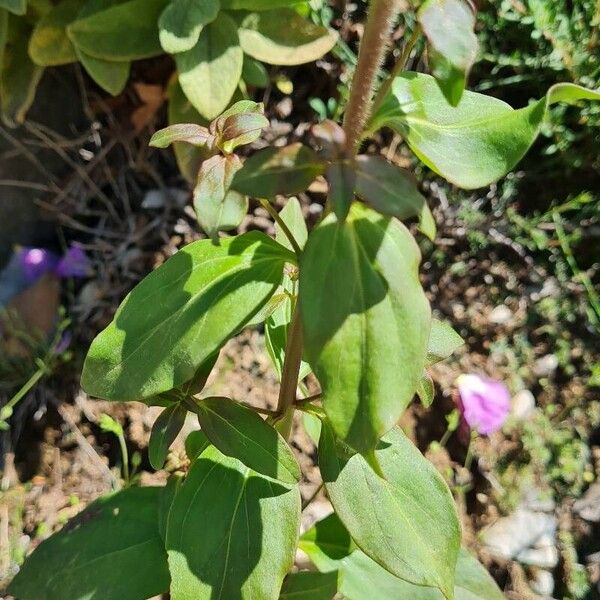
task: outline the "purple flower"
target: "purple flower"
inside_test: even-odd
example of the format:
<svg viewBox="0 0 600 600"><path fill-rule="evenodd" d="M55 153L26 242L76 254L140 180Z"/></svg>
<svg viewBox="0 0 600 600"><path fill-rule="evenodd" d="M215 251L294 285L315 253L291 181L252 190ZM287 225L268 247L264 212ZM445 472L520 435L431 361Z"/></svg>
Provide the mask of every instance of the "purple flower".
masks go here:
<svg viewBox="0 0 600 600"><path fill-rule="evenodd" d="M23 273L28 283L33 283L45 274L54 271L57 267L59 260L58 256L47 249L26 247L21 249L17 253L19 262Z"/></svg>
<svg viewBox="0 0 600 600"><path fill-rule="evenodd" d="M483 435L488 435L500 429L504 423L510 411L510 395L508 390L502 382L484 378L474 374L461 374L457 380L460 397L460 409L464 420L470 428Z"/></svg>
<svg viewBox="0 0 600 600"><path fill-rule="evenodd" d="M90 275L92 271L91 264L89 259L82 248L78 244L73 244L65 253L58 263L55 270L56 275L62 278L73 277L80 278L85 277Z"/></svg>
<svg viewBox="0 0 600 600"><path fill-rule="evenodd" d="M72 340L72 336L71 332L67 330L68 331L64 331L62 335L58 341L54 346L52 350L53 354L58 355L63 354L68 348Z"/></svg>

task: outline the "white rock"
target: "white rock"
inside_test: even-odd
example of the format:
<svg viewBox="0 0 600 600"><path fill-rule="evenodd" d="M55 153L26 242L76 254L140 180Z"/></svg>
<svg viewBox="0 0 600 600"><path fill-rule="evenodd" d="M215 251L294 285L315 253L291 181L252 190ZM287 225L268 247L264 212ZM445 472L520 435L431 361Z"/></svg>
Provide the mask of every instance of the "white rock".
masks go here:
<svg viewBox="0 0 600 600"><path fill-rule="evenodd" d="M535 398L530 390L524 389L516 393L512 400L511 412L513 417L520 420L524 420L532 414L535 408Z"/></svg>
<svg viewBox="0 0 600 600"><path fill-rule="evenodd" d="M530 582L531 589L537 594L543 597L547 598L551 597L554 590L554 577L549 571L539 570L534 574L533 578Z"/></svg>
<svg viewBox="0 0 600 600"><path fill-rule="evenodd" d="M491 555L501 559L510 559L515 557L523 551L533 546L545 534L554 536L557 524L555 516L531 511L519 506L513 514L502 518L482 532L482 539Z"/></svg>
<svg viewBox="0 0 600 600"><path fill-rule="evenodd" d="M535 544L535 547L523 550L516 555L516 560L524 564L552 570L558 564L559 558L559 554L555 544L555 535L543 534Z"/></svg>
<svg viewBox="0 0 600 600"><path fill-rule="evenodd" d="M574 511L582 518L590 522L600 522L600 482L597 482L590 486L584 495L573 504Z"/></svg>
<svg viewBox="0 0 600 600"><path fill-rule="evenodd" d="M541 377L547 377L552 375L556 370L559 364L558 358L552 354L548 354L543 356L536 360L533 366L533 371L536 376Z"/></svg>
<svg viewBox="0 0 600 600"><path fill-rule="evenodd" d="M497 306L493 309L489 315L488 322L500 325L508 323L513 317L513 313L507 306L502 304Z"/></svg>
<svg viewBox="0 0 600 600"><path fill-rule="evenodd" d="M534 512L552 512L556 507L556 503L551 492L542 490L542 489L535 487L528 487L523 494L522 506Z"/></svg>

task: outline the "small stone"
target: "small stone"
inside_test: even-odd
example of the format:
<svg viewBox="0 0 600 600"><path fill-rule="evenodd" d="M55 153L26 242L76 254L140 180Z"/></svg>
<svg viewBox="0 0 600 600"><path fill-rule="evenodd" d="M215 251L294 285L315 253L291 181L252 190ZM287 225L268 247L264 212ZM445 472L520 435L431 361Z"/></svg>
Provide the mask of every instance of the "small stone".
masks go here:
<svg viewBox="0 0 600 600"><path fill-rule="evenodd" d="M513 417L519 420L523 420L531 416L535 408L535 398L530 390L524 389L516 393L512 400L511 413Z"/></svg>
<svg viewBox="0 0 600 600"><path fill-rule="evenodd" d="M533 546L545 534L554 536L557 524L556 518L552 515L532 511L520 506L515 512L508 516L501 518L483 532L482 539L489 552L496 558L505 559L515 558L521 552Z"/></svg>
<svg viewBox="0 0 600 600"><path fill-rule="evenodd" d="M524 564L546 569L551 569L555 568L559 560L559 554L555 544L555 539L554 535L544 534L535 544L535 548L530 548L523 550L516 556L516 560Z"/></svg>
<svg viewBox="0 0 600 600"><path fill-rule="evenodd" d="M552 596L554 589L555 581L554 583L554 578L551 572L544 570L538 570L530 581L531 590L540 596L547 598Z"/></svg>
<svg viewBox="0 0 600 600"><path fill-rule="evenodd" d="M589 522L600 523L600 482L597 482L590 486L583 496L575 502L573 507L575 512L583 519Z"/></svg>
<svg viewBox="0 0 600 600"><path fill-rule="evenodd" d="M536 360L533 366L533 371L536 376L541 377L549 377L555 372L558 367L559 363L558 358L552 354L548 354Z"/></svg>
<svg viewBox="0 0 600 600"><path fill-rule="evenodd" d="M141 207L148 210L162 208L170 201L181 207L187 203L190 195L188 191L177 188L168 188L164 190L158 189L152 189L147 191L142 201Z"/></svg>
<svg viewBox="0 0 600 600"><path fill-rule="evenodd" d="M549 490L545 490L535 487L530 487L525 490L523 497L522 506L534 512L553 512L556 507L556 503L552 494Z"/></svg>
<svg viewBox="0 0 600 600"><path fill-rule="evenodd" d="M513 317L513 312L505 305L498 305L493 309L489 315L488 321L495 324L500 325L508 323Z"/></svg>

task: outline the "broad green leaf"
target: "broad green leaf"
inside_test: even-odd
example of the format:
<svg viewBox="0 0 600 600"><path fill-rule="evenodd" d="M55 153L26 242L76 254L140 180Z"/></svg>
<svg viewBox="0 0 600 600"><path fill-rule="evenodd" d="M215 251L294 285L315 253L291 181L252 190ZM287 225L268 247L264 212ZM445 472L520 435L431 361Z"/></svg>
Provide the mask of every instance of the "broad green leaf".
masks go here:
<svg viewBox="0 0 600 600"><path fill-rule="evenodd" d="M28 43L31 30L26 22L13 17L9 19L7 39L0 76L0 101L3 120L12 126L24 122L26 114L34 100L37 87L43 73L44 69L33 63L28 53Z"/></svg>
<svg viewBox="0 0 600 600"><path fill-rule="evenodd" d="M110 61L93 57L87 54L75 46L75 50L77 58L91 78L103 89L114 96L120 94L124 89L129 78L131 62L124 62Z"/></svg>
<svg viewBox="0 0 600 600"><path fill-rule="evenodd" d="M168 108L168 119L169 125L191 123L198 123L202 125L207 125L208 123L197 111L185 95L176 77L171 80L167 92L169 101ZM195 147L185 143L175 142L173 148L179 169L184 177L190 184L195 185L199 169L202 161L210 157L211 151L204 147Z"/></svg>
<svg viewBox="0 0 600 600"><path fill-rule="evenodd" d="M449 358L453 353L465 343L462 337L446 322L436 319L432 319L426 358L426 363L428 366Z"/></svg>
<svg viewBox="0 0 600 600"><path fill-rule="evenodd" d="M296 197L290 197L279 214L300 248L304 248L308 237L308 231L300 203ZM292 246L288 238L282 230L278 223L275 223L275 239L282 245L293 251Z"/></svg>
<svg viewBox="0 0 600 600"><path fill-rule="evenodd" d="M204 146L211 145L214 138L209 132L206 127L192 123L180 123L171 125L156 132L150 140L149 145L152 147L165 148L176 142L184 142L193 146Z"/></svg>
<svg viewBox="0 0 600 600"><path fill-rule="evenodd" d="M382 156L359 155L356 159L356 193L378 212L403 220L418 215L420 222L420 228L425 235L433 240L436 232L435 222L424 197L417 189L417 182L410 172L388 162Z"/></svg>
<svg viewBox="0 0 600 600"><path fill-rule="evenodd" d="M338 590L338 575L336 571L332 571L327 573L321 573L304 571L290 574L286 577L281 591L280 600L331 600L336 594Z"/></svg>
<svg viewBox="0 0 600 600"><path fill-rule="evenodd" d="M301 4L306 0L221 0L221 8L228 10L237 10L252 11L271 10L276 8L293 6L296 5Z"/></svg>
<svg viewBox="0 0 600 600"><path fill-rule="evenodd" d="M66 524L63 529L43 542L26 561L10 585L10 593L21 600L86 600L90 599L117 600L152 597L167 592L169 585L169 575L165 550L158 528L158 506L161 487L147 487L128 489L97 500Z"/></svg>
<svg viewBox="0 0 600 600"><path fill-rule="evenodd" d="M354 204L346 222L341 224L330 214L311 234L301 259L300 278L300 302L305 341L305 355L321 383L324 408L338 436L355 449L365 454L370 453L381 436L393 427L413 397L424 366L424 360L430 326L430 308L419 281L418 272L420 252L410 233L399 221L381 216L361 204Z"/></svg>
<svg viewBox="0 0 600 600"><path fill-rule="evenodd" d="M348 459L338 457L332 430L326 423L322 431L319 449L319 463L327 492L336 512L358 546L365 554L397 577L418 585L436 587L449 599L453 598L454 572L460 545L460 527L451 493L439 473L397 427L383 437L374 453L386 479L378 476L359 453Z"/></svg>
<svg viewBox="0 0 600 600"><path fill-rule="evenodd" d="M197 368L216 352L229 338L237 333L267 301L280 283L285 262L294 262L294 255L267 236L258 232L252 232L234 238L224 239L216 246L209 240L201 240L184 247L137 285L120 306L112 322L93 342L85 362L82 377L82 385L89 394L110 400L142 400L172 389L188 381L195 375Z"/></svg>
<svg viewBox="0 0 600 600"><path fill-rule="evenodd" d="M240 43L245 53L260 61L275 65L296 65L314 61L330 51L338 39L334 32L307 20L291 9L285 8L272 10L248 14L241 22L239 31Z"/></svg>
<svg viewBox="0 0 600 600"><path fill-rule="evenodd" d="M167 52L173 54L186 51L192 49L198 41L202 28L216 18L220 8L219 0L172 0L170 4L166 7L160 16L158 24L159 28L159 38L163 49Z"/></svg>
<svg viewBox="0 0 600 600"><path fill-rule="evenodd" d="M157 20L169 0L130 0L78 19L68 27L69 37L76 46L91 57L115 61L130 61L159 55L163 52L159 41Z"/></svg>
<svg viewBox="0 0 600 600"><path fill-rule="evenodd" d="M434 171L451 182L465 189L473 189L489 185L510 171L522 158L538 135L547 113L548 106L558 102L574 103L580 100L600 100L600 91L589 90L573 84L563 83L551 87L546 96L524 108L515 110L501 100L473 92L465 92L460 103L455 108L448 104L434 79L428 75L416 73L405 73L395 79L381 107L372 118L368 128L371 132L385 126L390 127L401 134L418 158Z"/></svg>
<svg viewBox="0 0 600 600"><path fill-rule="evenodd" d="M0 8L5 9L10 12L16 15L24 15L26 11L27 7L27 0L0 0Z"/></svg>
<svg viewBox="0 0 600 600"><path fill-rule="evenodd" d="M198 430L190 433L185 440L185 448L188 458L192 461L196 459L210 444L210 442L204 432Z"/></svg>
<svg viewBox="0 0 600 600"><path fill-rule="evenodd" d="M157 470L162 469L170 447L181 430L185 422L187 414L187 410L182 403L175 403L165 409L157 418L152 428L149 443L148 451L150 463L153 468Z"/></svg>
<svg viewBox="0 0 600 600"><path fill-rule="evenodd" d="M259 88L264 88L268 87L270 80L269 74L263 64L245 54L242 69L242 78L249 86L253 86Z"/></svg>
<svg viewBox="0 0 600 600"><path fill-rule="evenodd" d="M233 180L232 187L242 193L259 198L272 198L279 194L293 194L305 191L315 178L324 172L325 165L310 148L299 143L295 143L283 148L267 148L256 153L246 160L242 169L240 169Z"/></svg>
<svg viewBox="0 0 600 600"><path fill-rule="evenodd" d="M159 497L158 508L159 513L158 518L158 528L163 544L166 544L166 538L168 517L173 500L177 491L183 480L183 475L180 473L176 473L169 476L166 484L162 489Z"/></svg>
<svg viewBox="0 0 600 600"><path fill-rule="evenodd" d="M40 66L56 66L75 62L77 58L74 47L67 35L66 27L76 19L81 5L80 0L64 0L55 6L38 21L32 33L29 43L29 54L34 63Z"/></svg>
<svg viewBox="0 0 600 600"><path fill-rule="evenodd" d="M339 591L346 600L373 600L373 590L377 590L377 600L443 600L443 594L435 588L413 585L394 576L359 550L353 550L349 534L335 513L317 523L300 538L299 548L305 552L321 572L337 572L341 583ZM478 561L465 549L461 548L456 566L454 596L454 600L503 600L504 597L492 578Z"/></svg>
<svg viewBox="0 0 600 600"><path fill-rule="evenodd" d="M191 50L177 54L175 58L179 73L179 79L181 86L191 103L204 118L211 119L220 114L227 106L235 92L241 76L243 60L243 52L240 45L236 23L226 14L220 13L217 18L203 29L196 44Z"/></svg>
<svg viewBox="0 0 600 600"><path fill-rule="evenodd" d="M418 384L416 392L423 406L427 408L430 407L433 402L435 395L435 387L432 379L430 375L426 372L424 372Z"/></svg>
<svg viewBox="0 0 600 600"><path fill-rule="evenodd" d="M186 480L178 491L170 511L167 535L167 547L172 578L171 600L232 600L277 599L284 577L293 565L300 521L300 495L297 485L289 486L256 473L234 458L227 457L211 446L194 462Z"/></svg>
<svg viewBox="0 0 600 600"><path fill-rule="evenodd" d="M199 401L197 413L201 428L212 444L218 448L223 454L236 458L248 467L261 474L289 484L297 483L301 477L300 468L289 445L274 428L265 421L253 410L227 398L221 397L204 398Z"/></svg>
<svg viewBox="0 0 600 600"><path fill-rule="evenodd" d="M420 7L417 14L418 20L428 41L428 52L429 62L432 73L449 103L454 106L458 104L462 96L468 74L476 58L478 50L478 40L473 30L475 25L475 14L469 0L426 0Z"/></svg>
<svg viewBox="0 0 600 600"><path fill-rule="evenodd" d="M202 162L198 176L198 180L194 190L194 206L198 222L207 235L215 241L218 237L218 232L234 229L240 224L246 214L248 207L248 198L234 190L230 189L232 180L235 174L242 166L240 159L235 155L216 155Z"/></svg>

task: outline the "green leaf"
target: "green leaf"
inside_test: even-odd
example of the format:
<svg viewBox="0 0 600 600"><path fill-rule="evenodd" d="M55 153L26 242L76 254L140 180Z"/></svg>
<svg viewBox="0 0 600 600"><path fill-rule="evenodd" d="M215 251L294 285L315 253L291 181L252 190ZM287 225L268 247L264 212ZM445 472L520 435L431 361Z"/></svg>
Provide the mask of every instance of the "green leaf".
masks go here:
<svg viewBox="0 0 600 600"><path fill-rule="evenodd" d="M260 137L262 129L269 126L269 121L263 114L251 113L246 113L229 116L220 122L219 141L219 145L223 152L230 153L234 151L238 146L252 143Z"/></svg>
<svg viewBox="0 0 600 600"><path fill-rule="evenodd" d="M209 447L193 464L186 480L178 491L170 511L167 535L167 547L172 578L171 600L248 600L277 598L284 578L293 564L300 520L300 495L297 485L289 486L260 475L233 458L226 457L213 447Z"/></svg>
<svg viewBox="0 0 600 600"><path fill-rule="evenodd" d="M203 27L214 20L217 16L220 7L219 0L203 0L199 2L195 0L173 0L162 13L158 21L160 42L164 51L173 54L190 50L196 45Z"/></svg>
<svg viewBox="0 0 600 600"><path fill-rule="evenodd" d="M201 240L184 247L135 287L120 306L111 324L93 340L84 365L81 384L89 394L111 400L142 400L172 389L190 380L195 374L198 367L244 326L269 298L280 283L285 262L294 262L294 255L261 232L251 232L234 238L224 239L216 246L209 240Z"/></svg>
<svg viewBox="0 0 600 600"><path fill-rule="evenodd" d="M188 411L182 403L176 403L164 409L155 421L151 431L148 450L150 463L154 469L158 470L162 468L166 459L169 449L184 425Z"/></svg>
<svg viewBox="0 0 600 600"><path fill-rule="evenodd" d="M5 49L2 68L0 72L0 100L3 120L12 126L24 122L26 114L34 100L37 87L45 69L34 64L28 54L28 42L31 31L27 23L23 20L18 20L10 17L8 25L7 43Z"/></svg>
<svg viewBox="0 0 600 600"><path fill-rule="evenodd" d="M448 358L459 348L465 343L462 337L446 322L441 321L437 319L432 319L426 359L427 366L437 363Z"/></svg>
<svg viewBox="0 0 600 600"><path fill-rule="evenodd" d="M228 10L241 10L252 11L271 10L276 8L293 6L304 3L304 0L222 0L221 5L222 8Z"/></svg>
<svg viewBox="0 0 600 600"><path fill-rule="evenodd" d="M210 442L204 432L199 430L197 431L192 431L187 437L185 441L185 448L188 458L192 461L196 459L210 444Z"/></svg>
<svg viewBox="0 0 600 600"><path fill-rule="evenodd" d="M10 12L16 15L24 15L26 11L27 7L27 0L0 0L0 8L5 9Z"/></svg>
<svg viewBox="0 0 600 600"><path fill-rule="evenodd" d="M360 549L368 556L397 577L418 585L436 587L449 599L453 597L454 571L460 545L460 527L451 493L439 473L397 427L384 436L374 453L386 479L377 475L361 455L356 454L347 460L338 457L332 429L324 424L319 449L319 462L328 495L339 517Z"/></svg>
<svg viewBox="0 0 600 600"><path fill-rule="evenodd" d="M298 142L282 148L269 147L256 153L246 160L243 167L237 173L232 183L232 188L247 195L259 198L272 198L279 194L293 194L305 191L315 178L324 172L325 165L310 148Z"/></svg>
<svg viewBox="0 0 600 600"><path fill-rule="evenodd" d="M300 538L299 548L306 553L321 572L337 572L341 583L339 591L346 600L372 600L374 588L382 600L443 600L443 594L435 588L414 585L394 576L354 546L348 533L337 515L334 513L317 523ZM454 596L454 600L503 600L504 597L492 578L478 561L465 549L461 547L456 566Z"/></svg>
<svg viewBox="0 0 600 600"><path fill-rule="evenodd" d="M76 19L80 8L80 0L64 0L55 6L38 21L32 33L29 43L29 54L34 63L40 66L56 66L75 62L77 58L74 47L67 35L66 27Z"/></svg>
<svg viewBox="0 0 600 600"><path fill-rule="evenodd" d="M218 232L234 229L240 224L246 214L248 207L248 197L230 189L232 180L235 174L242 166L240 159L235 155L222 156L216 155L202 163L198 176L198 181L194 189L194 206L198 222L204 231L215 241L218 237Z"/></svg>
<svg viewBox="0 0 600 600"><path fill-rule="evenodd" d="M372 132L386 125L401 134L418 158L434 171L451 182L465 189L473 189L489 185L510 171L522 158L538 135L550 105L559 102L573 103L579 100L600 100L600 91L589 90L573 84L563 83L551 87L545 98L517 111L497 98L466 91L457 107L449 106L432 76L415 73L405 73L395 79L381 107L372 118L368 129Z"/></svg>
<svg viewBox="0 0 600 600"><path fill-rule="evenodd" d="M403 220L415 216L419 217L421 231L431 240L435 239L436 229L435 222L424 197L417 189L417 182L410 172L388 162L380 156L359 155L356 159L356 193L378 212Z"/></svg>
<svg viewBox="0 0 600 600"><path fill-rule="evenodd" d="M427 408L430 407L433 402L435 395L435 388L433 380L427 372L424 372L418 384L416 392L423 406Z"/></svg>
<svg viewBox="0 0 600 600"><path fill-rule="evenodd" d="M428 51L431 70L448 102L455 107L462 97L468 74L475 61L478 50L478 40L473 30L475 25L475 13L468 0L427 0L420 7L417 14L418 20L428 41Z"/></svg>
<svg viewBox="0 0 600 600"><path fill-rule="evenodd" d="M21 600L86 600L92 598L107 600L122 600L126 598L148 598L167 592L169 585L169 575L165 550L158 530L158 505L161 487L128 488L98 500L68 522L63 529L43 542L26 561L10 585L10 593Z"/></svg>
<svg viewBox="0 0 600 600"><path fill-rule="evenodd" d="M282 8L268 11L248 14L241 22L239 31L240 43L245 53L260 61L275 65L298 65L316 60L331 50L337 40L337 35L332 31L308 21L292 9Z"/></svg>
<svg viewBox="0 0 600 600"><path fill-rule="evenodd" d="M280 600L331 600L336 594L338 590L338 575L336 571L326 573L308 572L306 571L289 574L286 578L281 591Z"/></svg>
<svg viewBox="0 0 600 600"><path fill-rule="evenodd" d="M253 86L259 88L267 88L270 82L270 77L264 65L258 61L244 54L244 58L242 70L242 78L249 86Z"/></svg>
<svg viewBox="0 0 600 600"><path fill-rule="evenodd" d="M224 110L235 92L242 73L243 54L239 41L237 27L234 21L226 14L220 13L217 18L203 29L196 44L191 50L177 54L175 58L179 73L179 79L181 86L189 100L202 116L208 119L214 118Z"/></svg>
<svg viewBox="0 0 600 600"><path fill-rule="evenodd" d="M168 87L167 94L169 99L168 110L168 121L170 125L179 124L196 123L207 125L208 123L198 112L187 98L181 88L177 79L173 78ZM174 142L173 147L178 166L182 174L190 184L195 185L199 169L202 161L210 157L212 152L209 148L203 147L195 147L185 143Z"/></svg>
<svg viewBox="0 0 600 600"><path fill-rule="evenodd" d="M183 476L179 473L175 473L170 476L165 486L161 490L158 505L158 509L159 513L158 518L158 528L164 545L166 542L166 537L168 517L173 500L177 491L183 480Z"/></svg>
<svg viewBox="0 0 600 600"><path fill-rule="evenodd" d="M124 89L129 78L131 62L123 62L109 61L90 56L80 49L75 46L75 51L77 58L91 78L104 90L114 96L120 94Z"/></svg>
<svg viewBox="0 0 600 600"><path fill-rule="evenodd" d="M91 57L114 61L130 61L159 55L163 52L159 42L157 21L169 0L131 0L112 6L79 19L72 23L67 30L70 38L75 45Z"/></svg>
<svg viewBox="0 0 600 600"><path fill-rule="evenodd" d="M0 8L0 72L3 61L5 48L8 40L9 14L7 10Z"/></svg>
<svg viewBox="0 0 600 600"><path fill-rule="evenodd" d="M291 233L301 249L305 246L308 236L308 231L300 203L296 197L290 197L279 214L279 215ZM275 224L275 240L293 252L293 248L289 240L277 222Z"/></svg>
<svg viewBox="0 0 600 600"><path fill-rule="evenodd" d="M179 123L171 125L156 132L151 138L149 143L150 147L165 148L176 142L184 142L198 147L205 146L209 146L213 143L214 137L206 127L192 123Z"/></svg>
<svg viewBox="0 0 600 600"><path fill-rule="evenodd" d="M223 454L236 458L248 467L261 474L289 484L297 483L301 478L300 468L289 445L273 427L266 422L253 410L227 398L221 397L204 398L198 402L198 418L202 429L209 439Z"/></svg>
<svg viewBox="0 0 600 600"><path fill-rule="evenodd" d="M371 452L380 437L393 427L413 397L424 367L424 360L430 326L430 308L419 281L418 272L420 252L408 230L398 221L380 216L363 205L354 204L347 221L341 225L331 214L311 233L301 260L300 277L300 304L305 336L305 355L321 383L324 408L338 436L355 449L365 454Z"/></svg>

